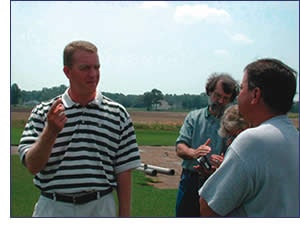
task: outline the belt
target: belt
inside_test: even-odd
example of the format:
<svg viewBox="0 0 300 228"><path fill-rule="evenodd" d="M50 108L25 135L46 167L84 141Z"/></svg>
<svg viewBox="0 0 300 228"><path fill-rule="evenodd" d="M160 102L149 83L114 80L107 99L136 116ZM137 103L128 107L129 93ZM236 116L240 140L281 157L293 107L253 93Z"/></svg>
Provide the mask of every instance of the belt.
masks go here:
<svg viewBox="0 0 300 228"><path fill-rule="evenodd" d="M114 189L110 188L109 189L101 191L95 191L91 192L78 196L71 196L63 194L57 193L41 192L41 195L53 200L58 201L69 203L78 204L84 204L89 202L100 198L112 192L113 190Z"/></svg>

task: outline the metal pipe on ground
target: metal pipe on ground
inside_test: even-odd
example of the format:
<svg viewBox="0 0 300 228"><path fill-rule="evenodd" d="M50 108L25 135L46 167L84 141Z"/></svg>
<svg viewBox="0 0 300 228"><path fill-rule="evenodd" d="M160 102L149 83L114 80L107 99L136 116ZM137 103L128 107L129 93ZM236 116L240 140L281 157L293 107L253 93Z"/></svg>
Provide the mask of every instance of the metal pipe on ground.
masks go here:
<svg viewBox="0 0 300 228"><path fill-rule="evenodd" d="M165 174L168 175L175 175L175 171L174 169L166 168L161 167L147 164L141 163L141 164L142 167L146 167L148 169L153 169L157 171L159 173Z"/></svg>
<svg viewBox="0 0 300 228"><path fill-rule="evenodd" d="M148 168L146 168L139 166L141 167L136 168L137 170L142 171L146 174L152 176L156 176L157 174L157 170Z"/></svg>

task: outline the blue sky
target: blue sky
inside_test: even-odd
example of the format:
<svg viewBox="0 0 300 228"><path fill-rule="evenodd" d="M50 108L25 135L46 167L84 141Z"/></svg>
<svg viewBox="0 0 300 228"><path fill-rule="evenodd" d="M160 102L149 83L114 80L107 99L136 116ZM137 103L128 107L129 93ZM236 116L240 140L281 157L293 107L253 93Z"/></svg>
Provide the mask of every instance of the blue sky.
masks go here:
<svg viewBox="0 0 300 228"><path fill-rule="evenodd" d="M245 65L261 57L279 58L299 72L299 5L297 1L292 2L248 1L243 2L201 1L175 1L143 2L139 1L125 2L105 2L101 1L87 2L54 2L50 1L42 2L11 2L11 83L17 83L22 90L37 90L62 84L68 85L68 81L62 70L62 54L64 46L71 41L79 39L92 41L98 46L101 65L101 80L99 86L100 91L129 94L142 94L155 88L159 89L165 94L198 94L204 91L206 80L209 75L214 72L227 72L240 82Z"/></svg>

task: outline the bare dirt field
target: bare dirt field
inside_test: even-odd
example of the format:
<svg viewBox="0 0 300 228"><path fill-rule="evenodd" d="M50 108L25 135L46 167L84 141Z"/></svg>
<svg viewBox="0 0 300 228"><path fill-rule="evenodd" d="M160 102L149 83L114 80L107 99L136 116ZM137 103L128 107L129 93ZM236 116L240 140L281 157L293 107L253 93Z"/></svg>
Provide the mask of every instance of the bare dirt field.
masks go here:
<svg viewBox="0 0 300 228"><path fill-rule="evenodd" d="M167 124L178 125L182 125L184 119L187 114L186 112L157 112L135 111L129 111L130 115L134 123L140 123L149 124L156 123ZM14 120L21 120L29 118L30 110L27 110L23 109L23 110L13 111L11 113L11 119ZM294 124L298 129L299 126L299 119L297 118L293 118L292 120Z"/></svg>
<svg viewBox="0 0 300 228"><path fill-rule="evenodd" d="M178 125L182 125L182 124L187 113L183 112L156 112L136 111L130 111L129 113L134 123L144 123L148 124L157 123L165 124Z"/></svg>
<svg viewBox="0 0 300 228"><path fill-rule="evenodd" d="M30 110L26 111L27 110L19 110L17 111L12 111L11 114L11 120L27 120L30 114Z"/></svg>

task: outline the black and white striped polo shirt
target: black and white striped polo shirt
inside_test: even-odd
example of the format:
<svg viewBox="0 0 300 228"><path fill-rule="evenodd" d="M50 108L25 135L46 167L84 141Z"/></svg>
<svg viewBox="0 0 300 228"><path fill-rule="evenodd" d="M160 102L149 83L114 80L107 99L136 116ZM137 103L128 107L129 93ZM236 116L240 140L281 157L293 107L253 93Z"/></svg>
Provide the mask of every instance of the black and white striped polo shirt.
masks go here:
<svg viewBox="0 0 300 228"><path fill-rule="evenodd" d="M83 107L78 104L73 102L67 92L61 95L65 110L67 121L63 129L59 134L52 149L51 155L45 167L34 178L34 184L43 191L67 193L71 193L94 190L102 190L112 187L116 187L116 174L140 166L140 157L135 134L131 118L125 108L121 105L104 96L99 91L94 101ZM22 162L26 153L30 147L38 138L45 126L48 111L53 103L58 97L47 102L43 102L35 107L32 111L21 138L19 146L19 151Z"/></svg>

